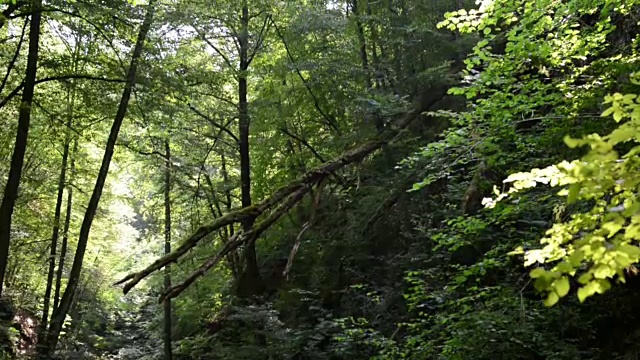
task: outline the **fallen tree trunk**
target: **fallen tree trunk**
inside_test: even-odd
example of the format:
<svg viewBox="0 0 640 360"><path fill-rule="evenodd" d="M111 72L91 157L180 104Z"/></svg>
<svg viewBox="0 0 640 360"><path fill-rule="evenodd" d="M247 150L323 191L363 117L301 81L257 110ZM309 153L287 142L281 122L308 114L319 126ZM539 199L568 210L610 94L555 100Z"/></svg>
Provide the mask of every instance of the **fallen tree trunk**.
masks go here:
<svg viewBox="0 0 640 360"><path fill-rule="evenodd" d="M132 273L115 283L115 285L124 284L122 291L126 294L142 280L151 274L176 261L207 236L215 231L231 224L244 222L248 219L256 220L269 210L271 210L265 219L254 224L251 230L238 232L219 250L217 254L208 260L182 282L174 286L161 296L160 301L176 297L197 279L205 274L207 270L217 265L228 254L250 241L254 241L286 212L301 201L309 192L313 186L340 169L362 160L395 139L408 125L445 96L448 88L444 87L430 90L427 102L423 97L414 103L411 110L406 113L391 126L386 127L378 136L344 153L340 156L324 163L312 169L303 175L284 186L276 190L273 194L257 204L230 212L201 227L183 241L181 245L172 252L158 259L142 270Z"/></svg>

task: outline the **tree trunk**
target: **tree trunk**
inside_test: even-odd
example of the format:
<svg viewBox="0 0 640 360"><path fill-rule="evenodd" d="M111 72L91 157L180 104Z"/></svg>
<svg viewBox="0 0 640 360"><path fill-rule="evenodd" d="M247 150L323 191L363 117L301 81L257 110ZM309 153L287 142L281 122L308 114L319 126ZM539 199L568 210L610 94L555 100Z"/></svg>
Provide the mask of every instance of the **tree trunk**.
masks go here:
<svg viewBox="0 0 640 360"><path fill-rule="evenodd" d="M367 89L372 89L372 83L369 70L369 65L367 53L366 48L366 41L363 24L360 20L360 12L358 4L358 0L352 0L352 10L355 21L358 39L361 63L364 73L365 77L365 81Z"/></svg>
<svg viewBox="0 0 640 360"><path fill-rule="evenodd" d="M233 200L231 194L231 190L229 187L229 181L225 153L223 148L221 155L221 170L223 178L225 198L226 204L226 209L227 213L231 212L233 203L232 205ZM237 252L231 252L229 257L233 275L234 279L238 280L238 278L241 274L242 270L242 259ZM227 239L230 239L235 233L235 228L233 223L224 228L227 235Z"/></svg>
<svg viewBox="0 0 640 360"><path fill-rule="evenodd" d="M67 186L67 195L66 210L62 241L56 276L53 310L54 314L56 312L59 304L62 277L67 251L69 230L71 218L72 210L73 189L71 186ZM75 174L75 159L78 149L78 138L76 137L74 141L74 145L71 156L70 169L70 180Z"/></svg>
<svg viewBox="0 0 640 360"><path fill-rule="evenodd" d="M41 336L45 336L48 322L48 317L55 270L55 262L60 224L61 210L63 199L66 178L67 164L69 155L71 124L71 117L69 116L67 120L67 132L64 144L61 167L57 191L57 196L54 213L54 221L50 249L49 267L48 269L47 280L44 298L43 311L40 327L41 327Z"/></svg>
<svg viewBox="0 0 640 360"><path fill-rule="evenodd" d="M11 232L12 218L15 204L17 197L27 145L32 103L36 78L37 65L39 46L42 0L33 0L34 11L30 22L29 51L27 59L27 65L21 104L19 114L17 133L12 157L8 179L5 187L2 202L0 206L0 298L2 294L4 278L8 261Z"/></svg>
<svg viewBox="0 0 640 360"><path fill-rule="evenodd" d="M374 20L371 4L371 0L367 0L367 10L368 23L371 33L371 46L373 66L375 82L377 89L384 89L384 77L381 70L380 61L377 50L378 42L378 33L376 24Z"/></svg>
<svg viewBox="0 0 640 360"><path fill-rule="evenodd" d="M250 120L248 110L247 91L247 72L249 65L249 60L248 53L249 47L248 38L249 14L247 1L243 0L241 19L241 32L239 37L240 59L239 85L238 89L239 101L239 141L241 185L241 206L244 208L251 206L251 189L250 166L249 141L249 132ZM249 240L245 246L244 252L245 268L238 289L238 295L250 297L261 293L262 284L257 263L257 259L255 245L255 240ZM253 226L254 219L246 218L242 224L243 229L246 233L251 230Z"/></svg>
<svg viewBox="0 0 640 360"><path fill-rule="evenodd" d="M169 254L171 251L171 206L170 202L171 180L171 157L169 140L165 140L165 158L166 162L165 171L164 197L165 217L165 231L164 254ZM172 360L172 349L171 340L172 338L171 299L168 299L163 302L164 316L164 354L165 360ZM171 287L171 275L170 266L166 266L164 272L164 288L167 292Z"/></svg>
<svg viewBox="0 0 640 360"><path fill-rule="evenodd" d="M231 191L229 187L229 182L228 173L226 165L226 157L223 149L221 156L221 167L224 185L225 187L224 189L225 195L227 212L230 212L232 208L232 202ZM228 226L229 230L229 235L233 237L235 230L233 224Z"/></svg>
<svg viewBox="0 0 640 360"><path fill-rule="evenodd" d="M127 75L126 82L118 109L109 135L98 176L82 222L76 251L68 283L56 312L53 314L49 331L46 340L46 346L39 353L40 358L49 358L57 344L64 320L68 312L78 284L91 227L104 187L119 131L126 113L132 90L135 84L137 67L144 43L152 22L155 1L151 0L149 4L143 23L140 28Z"/></svg>

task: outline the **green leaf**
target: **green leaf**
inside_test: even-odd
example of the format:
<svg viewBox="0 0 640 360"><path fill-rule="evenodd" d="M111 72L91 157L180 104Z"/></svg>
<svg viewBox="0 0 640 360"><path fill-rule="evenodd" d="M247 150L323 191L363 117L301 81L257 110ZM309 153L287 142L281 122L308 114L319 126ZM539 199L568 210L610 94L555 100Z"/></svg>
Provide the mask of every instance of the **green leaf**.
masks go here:
<svg viewBox="0 0 640 360"><path fill-rule="evenodd" d="M549 293L547 298L548 299L544 300L544 305L550 307L554 305L559 301L560 297L554 292L550 292L552 293Z"/></svg>
<svg viewBox="0 0 640 360"><path fill-rule="evenodd" d="M621 230L624 224L624 219L620 217L619 217L614 220L610 221L609 221L601 225L601 227L609 232L608 237L609 238L613 237L613 236Z"/></svg>
<svg viewBox="0 0 640 360"><path fill-rule="evenodd" d="M534 278L538 278L546 274L548 272L543 268L541 266L530 271L530 277L536 279Z"/></svg>
<svg viewBox="0 0 640 360"><path fill-rule="evenodd" d="M571 204L578 200L582 186L580 183L575 183L570 186L568 191L567 198L567 203Z"/></svg>
<svg viewBox="0 0 640 360"><path fill-rule="evenodd" d="M623 118L624 114L624 112L618 108L619 109L615 109L613 113L613 119L617 122L618 122Z"/></svg>
<svg viewBox="0 0 640 360"><path fill-rule="evenodd" d="M580 250L575 250L569 257L569 261L573 267L578 267L581 263L584 258L584 252Z"/></svg>
<svg viewBox="0 0 640 360"><path fill-rule="evenodd" d="M553 285L559 297L563 297L567 295L570 289L569 279L565 276L561 278L556 280Z"/></svg>
<svg viewBox="0 0 640 360"><path fill-rule="evenodd" d="M597 279L603 279L614 276L615 274L615 269L614 269L607 265L602 264L597 266L596 266L593 271L593 276Z"/></svg>
<svg viewBox="0 0 640 360"><path fill-rule="evenodd" d="M619 246L617 250L627 255L633 262L638 261L639 258L640 260L640 247L635 246L627 244L624 244Z"/></svg>
<svg viewBox="0 0 640 360"><path fill-rule="evenodd" d="M580 139L574 139L567 135L563 139L566 145L571 148L576 148L574 147L580 146L584 144L584 141Z"/></svg>
<svg viewBox="0 0 640 360"><path fill-rule="evenodd" d="M612 133L606 137L612 145L616 145L616 144L628 141L632 139L636 136L637 130L628 125L626 126L624 125L611 132Z"/></svg>
<svg viewBox="0 0 640 360"><path fill-rule="evenodd" d="M590 287L585 286L583 287L578 289L577 294L578 298L581 303L585 301L589 296L593 295L594 292L592 288Z"/></svg>

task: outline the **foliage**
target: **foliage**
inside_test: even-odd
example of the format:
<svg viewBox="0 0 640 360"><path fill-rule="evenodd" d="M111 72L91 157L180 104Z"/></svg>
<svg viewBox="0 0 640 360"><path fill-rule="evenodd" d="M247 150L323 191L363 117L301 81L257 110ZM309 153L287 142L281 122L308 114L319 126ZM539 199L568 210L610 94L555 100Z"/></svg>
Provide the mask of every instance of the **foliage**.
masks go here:
<svg viewBox="0 0 640 360"><path fill-rule="evenodd" d="M454 1L198 1L186 0L159 4L157 17L149 35L103 197L93 225L79 288L58 349L62 358L156 359L163 356L164 308L155 301L166 289L164 273L154 274L125 296L112 284L126 274L136 272L164 254L165 234L171 234L173 249L212 220L238 210L242 205L239 79L247 78L252 201L258 203L315 167L361 145L401 132L393 140L352 164L322 175L323 182L307 184L308 194L256 239L258 278L253 298L239 291L249 261L246 243L228 254L219 265L200 271L242 228L233 224L208 233L166 273L173 286L195 273L204 274L172 301L171 342L175 359L616 359L640 353L635 286L611 287L613 281L637 282L634 265L640 260L637 191L640 114L638 91L638 1L604 0L518 0ZM82 218L122 89L122 79L144 7L124 2L53 2L45 6L37 85L25 167L14 217L9 268L4 287L16 310L41 317L62 152L77 141L63 196L72 195L68 253L63 263L62 289L66 284ZM20 104L16 97L26 69L28 4L1 4L0 59L0 109L0 181L6 182ZM7 318L0 326L0 345L18 342L24 331L5 332L17 321ZM248 46L249 64L241 71L241 43ZM397 122L412 114L416 119L398 132ZM166 230L167 206L172 216Z"/></svg>

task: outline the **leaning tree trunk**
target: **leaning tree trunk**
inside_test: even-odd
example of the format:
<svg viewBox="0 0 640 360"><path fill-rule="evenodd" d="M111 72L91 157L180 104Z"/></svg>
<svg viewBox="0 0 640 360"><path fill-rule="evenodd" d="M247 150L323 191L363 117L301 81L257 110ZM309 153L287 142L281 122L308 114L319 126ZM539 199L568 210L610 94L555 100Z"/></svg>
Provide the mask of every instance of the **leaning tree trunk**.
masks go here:
<svg viewBox="0 0 640 360"><path fill-rule="evenodd" d="M79 282L83 262L91 227L103 190L120 128L126 113L132 90L135 84L137 67L144 43L152 22L155 1L151 0L149 4L143 23L140 28L127 75L126 82L118 109L111 129L94 189L83 219L74 260L67 285L59 305L52 317L49 331L46 340L46 346L39 351L40 358L49 358L55 349L62 327L65 318L69 310Z"/></svg>
<svg viewBox="0 0 640 360"><path fill-rule="evenodd" d="M30 120L31 116L31 108L35 87L40 34L41 12L42 0L34 0L33 5L34 9L30 24L29 47L29 51L27 59L27 65L21 104L19 114L17 133L12 157L8 179L5 187L2 202L0 205L0 297L2 294L4 278L8 261L12 220L14 208L17 197L27 144Z"/></svg>
<svg viewBox="0 0 640 360"><path fill-rule="evenodd" d="M168 140L165 140L165 159L166 163L165 168L164 201L165 213L165 231L164 254L169 254L171 251L171 207L170 202L171 180L171 160L170 145ZM172 360L172 347L171 343L172 333L172 322L171 299L167 299L163 302L164 316L164 350L165 360ZM171 277L170 266L165 267L164 280L164 290L167 291L171 288Z"/></svg>
<svg viewBox="0 0 640 360"><path fill-rule="evenodd" d="M214 257L208 259L196 270L161 296L160 300L177 297L198 279L206 274L208 270L216 266L230 253L245 245L249 239L256 239L278 221L280 217L301 201L314 186L341 169L350 165L361 161L394 139L403 132L406 127L446 96L450 84L446 83L423 91L424 96L414 100L410 110L397 119L380 134L343 153L339 156L309 170L304 174L277 189L261 201L251 206L234 210L201 226L191 234L182 240L181 244L170 253L156 260L140 271L128 274L113 285L124 284L123 290L125 294L151 274L177 261L211 234L225 226L242 223L248 218L253 218L254 226L249 232L239 231L228 241L222 247ZM461 65L456 62L450 71L456 74L460 71ZM254 221L259 218L258 222Z"/></svg>

